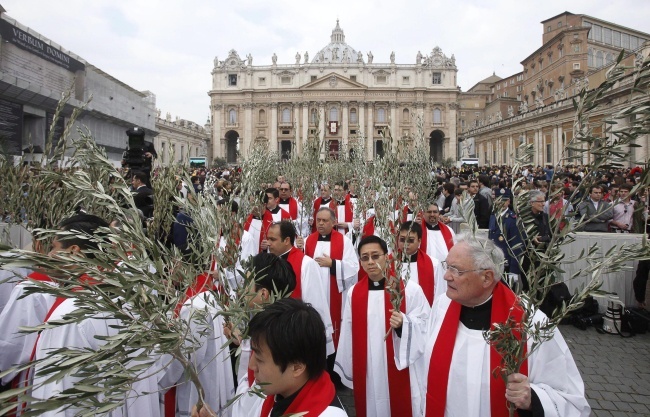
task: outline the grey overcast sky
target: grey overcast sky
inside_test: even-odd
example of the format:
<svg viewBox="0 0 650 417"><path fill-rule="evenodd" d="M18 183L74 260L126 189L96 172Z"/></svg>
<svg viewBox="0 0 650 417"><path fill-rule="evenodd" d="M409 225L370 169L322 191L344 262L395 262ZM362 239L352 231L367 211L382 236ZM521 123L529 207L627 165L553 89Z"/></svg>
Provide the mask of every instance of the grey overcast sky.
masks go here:
<svg viewBox="0 0 650 417"><path fill-rule="evenodd" d="M153 91L163 115L167 113L202 124L207 120L213 60L216 55L223 61L230 49L235 49L243 59L250 52L253 56L253 65L270 65L273 52L278 55L278 64L293 64L296 52L308 51L311 57L328 43L337 18L351 47L364 53L372 51L375 62L389 62L390 51L395 51L397 64L414 63L418 50L427 55L437 45L448 56L455 54L458 69L458 83L464 91L493 72L502 77L521 71L520 62L542 44L542 21L565 11L588 15L650 33L650 0L491 0L458 0L452 1L430 0L330 0L326 1L294 0L238 0L234 1L204 0L163 1L145 0L0 0L8 15L125 83L136 89Z"/></svg>

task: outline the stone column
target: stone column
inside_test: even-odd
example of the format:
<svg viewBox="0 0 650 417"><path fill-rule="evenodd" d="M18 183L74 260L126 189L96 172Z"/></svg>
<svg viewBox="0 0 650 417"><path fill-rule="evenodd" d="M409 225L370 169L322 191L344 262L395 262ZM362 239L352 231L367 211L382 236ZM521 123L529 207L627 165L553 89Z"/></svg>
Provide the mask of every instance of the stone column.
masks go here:
<svg viewBox="0 0 650 417"><path fill-rule="evenodd" d="M557 132L556 136L557 140L556 152L553 156L553 164L556 165L561 162L560 161L561 156L562 157L564 150L565 145L563 139L563 130L561 125L557 125ZM568 152L567 152L565 156L568 156Z"/></svg>
<svg viewBox="0 0 650 417"><path fill-rule="evenodd" d="M374 128L373 111L374 103L368 103L368 115L366 135L367 160L374 160Z"/></svg>
<svg viewBox="0 0 650 417"><path fill-rule="evenodd" d="M447 103L447 109L448 113L444 114L445 119L444 120L445 125L448 127L447 130L449 134L448 148L449 152L443 156L446 158L452 158L456 161L458 159L457 148L458 150L457 131L457 117L458 103Z"/></svg>
<svg viewBox="0 0 650 417"><path fill-rule="evenodd" d="M222 139L223 135L221 131L221 126L223 107L221 104L216 104L212 107L213 112L212 129L213 127L212 136L212 158L213 160L219 157L226 157L225 149L221 150L223 147Z"/></svg>
<svg viewBox="0 0 650 417"><path fill-rule="evenodd" d="M349 127L348 118L349 106L349 102L343 101L341 104L341 110L342 118L341 122L342 136L342 145L339 149L347 149L348 145Z"/></svg>
<svg viewBox="0 0 650 417"><path fill-rule="evenodd" d="M397 152L399 142L400 134L397 127L398 122L397 115L397 102L390 102L390 129L393 141L391 146L393 154Z"/></svg>
<svg viewBox="0 0 650 417"><path fill-rule="evenodd" d="M365 115L366 103L364 102L358 102L358 128L357 132L358 136L362 134L366 135L366 124Z"/></svg>
<svg viewBox="0 0 650 417"><path fill-rule="evenodd" d="M301 122L300 113L300 103L292 103L293 111L293 118L292 123L293 121L294 132L293 130L295 141L295 145L296 149L292 149L292 153L294 152L298 153L300 130L300 120Z"/></svg>
<svg viewBox="0 0 650 417"><path fill-rule="evenodd" d="M243 105L244 109L245 117L243 145L240 151L243 158L247 158L253 139L253 120L252 116L253 102L248 102Z"/></svg>
<svg viewBox="0 0 650 417"><path fill-rule="evenodd" d="M318 126L319 134L319 139L322 143L324 139L325 135L325 102L320 101L322 102L318 102L318 108L319 122ZM329 152L329 148L327 144L325 144L326 150L326 152Z"/></svg>
<svg viewBox="0 0 650 417"><path fill-rule="evenodd" d="M279 150L278 137L277 139L278 129L278 102L271 102L271 118L270 133L269 152L277 154Z"/></svg>
<svg viewBox="0 0 650 417"><path fill-rule="evenodd" d="M307 142L309 135L309 102L305 100L302 104L302 138L299 140L300 144L296 146L298 146L298 152L302 152L304 148L304 144Z"/></svg>

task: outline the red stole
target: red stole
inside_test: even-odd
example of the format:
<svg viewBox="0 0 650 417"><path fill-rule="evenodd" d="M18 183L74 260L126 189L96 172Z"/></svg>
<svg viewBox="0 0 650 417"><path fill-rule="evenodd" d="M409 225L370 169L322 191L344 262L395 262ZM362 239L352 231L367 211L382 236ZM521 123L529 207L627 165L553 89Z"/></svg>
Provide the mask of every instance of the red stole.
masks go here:
<svg viewBox="0 0 650 417"><path fill-rule="evenodd" d="M417 260L418 282L424 293L431 307L434 299L435 279L433 265L431 258L420 248L417 253Z"/></svg>
<svg viewBox="0 0 650 417"><path fill-rule="evenodd" d="M367 220L363 227L362 232L361 238L374 235L375 227L375 215L371 215Z"/></svg>
<svg viewBox="0 0 650 417"><path fill-rule="evenodd" d="M292 247L288 254L287 260L292 267L293 270L296 277L296 284L295 288L290 297L291 298L300 299L302 298L301 279L301 269L303 260L305 256L303 252L296 248Z"/></svg>
<svg viewBox="0 0 650 417"><path fill-rule="evenodd" d="M311 230L312 230L312 234L316 232L316 217L317 213L321 207L322 203L322 197L319 197L314 201L313 206L313 222ZM332 201L334 201L333 198Z"/></svg>
<svg viewBox="0 0 650 417"><path fill-rule="evenodd" d="M449 227L439 221L437 225L438 225L442 234L443 238L448 250L452 248L454 244L452 235ZM420 247L422 250L426 252L428 239L427 224L423 218L421 224L423 232L422 235L422 239Z"/></svg>
<svg viewBox="0 0 650 417"><path fill-rule="evenodd" d="M273 215L268 209L265 210L261 220L262 221L262 225L260 233L258 251L262 253L261 241L266 239L266 235L269 227L274 223ZM244 224L244 230L248 231L252 222L253 218L253 214L250 214ZM281 215L281 220L291 220L289 213L282 209L280 209Z"/></svg>
<svg viewBox="0 0 650 417"><path fill-rule="evenodd" d="M355 285L351 298L352 330L353 372L354 395L356 412L358 417L366 417L367 413L366 382L367 370L368 338L368 313L369 279L365 278ZM387 365L391 416L411 417L412 413L409 369L398 371L395 365L393 343L393 332L391 331L389 337L385 339L386 349ZM393 309L388 292L383 290L384 302L385 329L387 333L390 328L389 320L390 316L389 310ZM400 306L400 311L406 314L406 295L404 289L404 283L400 279L399 284L404 297Z"/></svg>
<svg viewBox="0 0 650 417"><path fill-rule="evenodd" d="M344 203L345 209L343 222L349 223L353 221L353 209L351 201L348 198L344 199ZM342 221L338 217L338 200L332 199L329 206L335 213L337 217L337 221Z"/></svg>
<svg viewBox="0 0 650 417"><path fill-rule="evenodd" d="M342 306L342 294L339 292L336 277L335 275L330 275L330 314L334 330L333 337L335 348L338 346L342 316L341 318ZM344 245L343 235L335 230L332 230L331 235L329 257L334 260L342 261ZM313 233L306 239L305 246L305 255L309 256L313 258L319 235L318 233Z"/></svg>
<svg viewBox="0 0 650 417"><path fill-rule="evenodd" d="M48 275L41 273L37 272L33 272L28 275L27 274L27 278L35 281L48 282L52 282L52 280Z"/></svg>
<svg viewBox="0 0 650 417"><path fill-rule="evenodd" d="M292 220L297 220L298 216L298 205L296 199L292 197L291 197L287 200L289 200L289 208L288 212Z"/></svg>
<svg viewBox="0 0 650 417"><path fill-rule="evenodd" d="M296 397L289 406L283 415L291 415L299 413L305 413L310 416L319 416L327 409L334 399L336 393L334 385L331 381L328 372L322 372L318 378L309 380L302 388ZM275 395L268 395L264 401L261 410L260 417L268 417L275 404Z"/></svg>
<svg viewBox="0 0 650 417"><path fill-rule="evenodd" d="M199 294L215 288L211 275L208 273L204 273L196 277L195 282L190 286L186 290L184 298L178 302L174 310L174 316L178 318L182 307L186 301ZM172 386L164 395L164 417L175 417L176 413L176 386Z"/></svg>
<svg viewBox="0 0 650 417"><path fill-rule="evenodd" d="M404 206L400 214L399 222L400 224L406 222L408 218L408 214L412 214L414 220L417 215L417 213L413 211L412 213L409 213L409 206L407 205L405 206Z"/></svg>
<svg viewBox="0 0 650 417"><path fill-rule="evenodd" d="M461 305L452 300L448 308L434 346L430 360L426 398L426 406L425 417L444 417L446 405L448 384L451 363L461 311ZM516 295L500 281L493 291L491 318L491 323L506 323L512 309L512 318L521 323L524 311L517 303ZM490 404L492 416L507 416L508 412L505 397L505 383L500 376L490 379ZM501 366L501 357L494 348L490 348L490 369L494 370ZM528 372L527 361L524 361L519 372L527 376Z"/></svg>
<svg viewBox="0 0 650 417"><path fill-rule="evenodd" d="M362 232L361 238L368 236L371 236L375 234L375 215L371 215L367 220L363 227ZM395 234L396 233L394 225L392 221L389 221L389 226L391 234Z"/></svg>

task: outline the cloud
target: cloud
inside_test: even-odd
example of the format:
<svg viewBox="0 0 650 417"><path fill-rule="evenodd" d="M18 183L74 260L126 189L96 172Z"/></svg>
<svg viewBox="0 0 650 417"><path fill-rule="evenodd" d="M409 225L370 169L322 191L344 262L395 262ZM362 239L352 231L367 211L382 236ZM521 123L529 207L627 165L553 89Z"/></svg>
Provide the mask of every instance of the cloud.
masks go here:
<svg viewBox="0 0 650 417"><path fill-rule="evenodd" d="M331 0L327 3L291 0L264 2L245 0L230 3L204 0L189 0L181 2L159 2L151 0L67 0L64 4L47 0L5 0L3 4L9 16L49 38L120 80L139 90L150 90L156 94L158 107L163 111L203 124L208 115L212 63L215 55L224 60L231 48L237 50L241 57L252 53L255 65L269 65L274 51L278 56L278 63L293 63L296 52L309 51L311 58L328 43L337 18L345 32L347 43L366 54L371 49L376 62L388 62L391 51L395 51L397 64L414 63L417 52L428 53L437 45L449 56L455 55L459 70L457 83L465 90L494 72L503 77L521 71L520 61L541 45L542 33L541 21L567 10L566 2L558 0L540 2L459 0L455 2L436 0L412 0L399 2L382 0ZM603 0L580 0L571 2L570 12L586 14L647 32L650 3L628 0L613 3Z"/></svg>

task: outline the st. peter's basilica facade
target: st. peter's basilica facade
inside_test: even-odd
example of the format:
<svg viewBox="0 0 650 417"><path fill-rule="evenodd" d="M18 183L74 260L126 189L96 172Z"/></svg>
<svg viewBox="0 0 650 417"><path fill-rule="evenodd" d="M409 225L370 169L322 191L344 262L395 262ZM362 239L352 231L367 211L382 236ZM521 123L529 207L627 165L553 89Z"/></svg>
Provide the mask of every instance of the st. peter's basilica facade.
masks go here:
<svg viewBox="0 0 650 417"><path fill-rule="evenodd" d="M210 92L212 119L212 158L224 158L231 164L245 159L253 143L267 144L271 152L279 152L284 158L292 152L300 152L307 138L317 133L328 144L330 155L336 156L340 150L351 148L358 139L365 138L366 159L370 160L384 152L383 133L389 128L392 136L408 144L416 130L416 115L421 116L424 124L424 135L428 137L431 157L440 163L444 159L457 157L456 118L458 89L456 80L457 70L454 56L448 57L437 46L428 54L417 53L412 64L396 64L394 51L388 63L375 63L371 51L364 53L353 48L345 42L345 36L337 21L330 43L314 55L296 53L295 62L288 64L278 64L276 54L272 55L272 64L255 66L251 54L243 58L233 48L223 62L215 57L212 88Z"/></svg>

